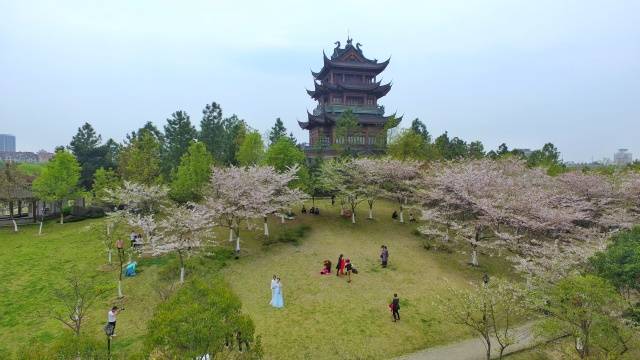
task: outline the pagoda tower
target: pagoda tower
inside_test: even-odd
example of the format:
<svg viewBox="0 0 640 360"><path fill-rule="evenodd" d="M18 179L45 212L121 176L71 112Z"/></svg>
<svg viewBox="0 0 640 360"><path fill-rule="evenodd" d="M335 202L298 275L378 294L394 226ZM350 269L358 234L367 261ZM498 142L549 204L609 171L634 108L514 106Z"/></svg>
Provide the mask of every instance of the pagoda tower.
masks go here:
<svg viewBox="0 0 640 360"><path fill-rule="evenodd" d="M341 148L347 147L356 154L374 154L383 152L386 147L386 133L389 126L395 126L401 119L394 116L384 116L384 107L378 104L378 100L387 94L391 88L391 83L383 84L377 78L388 65L390 60L380 62L366 58L363 54L360 42L353 46L352 39L348 39L343 49L338 41L329 59L323 51L324 61L322 69L318 72L312 72L314 79L314 89L306 91L318 104L312 113L308 113L308 122L298 122L301 128L309 131L309 145L304 149L308 157L332 157L337 155ZM358 126L346 133L336 131L336 126L345 111L350 111L357 119ZM394 118L393 124L389 121Z"/></svg>

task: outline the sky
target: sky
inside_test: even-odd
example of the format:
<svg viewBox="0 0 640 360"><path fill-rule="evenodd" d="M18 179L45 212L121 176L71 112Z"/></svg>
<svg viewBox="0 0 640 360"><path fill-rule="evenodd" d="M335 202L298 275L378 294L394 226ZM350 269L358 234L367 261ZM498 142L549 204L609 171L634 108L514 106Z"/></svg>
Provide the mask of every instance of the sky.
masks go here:
<svg viewBox="0 0 640 360"><path fill-rule="evenodd" d="M16 135L18 151L52 150L56 145L67 145L79 126L88 121L104 137L122 141L126 134L150 121L161 127L174 110L186 110L198 127L203 106L214 101L220 103L226 116L235 113L264 134L279 116L301 142L308 142L308 134L297 126L316 105L304 90L314 88L310 70L320 70L323 50L330 54L336 40L344 43L348 35L361 44L366 57L392 61L381 78L394 84L391 92L380 101L389 112L404 115L403 126L407 126L418 116L435 137L447 130L450 137L482 141L487 151L506 141L510 148L539 148L548 141L557 145L565 161L587 161L611 158L617 148L627 148L640 158L640 1L538 0L466 1L330 1L158 0L64 1L0 0L0 132Z"/></svg>

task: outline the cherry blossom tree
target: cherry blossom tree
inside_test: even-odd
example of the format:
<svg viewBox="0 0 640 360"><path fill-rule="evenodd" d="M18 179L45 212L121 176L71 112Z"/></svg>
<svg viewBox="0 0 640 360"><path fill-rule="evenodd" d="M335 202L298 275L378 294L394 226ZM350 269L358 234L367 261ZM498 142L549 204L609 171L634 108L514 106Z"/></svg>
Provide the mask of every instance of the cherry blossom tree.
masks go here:
<svg viewBox="0 0 640 360"><path fill-rule="evenodd" d="M380 170L380 160L368 158L355 158L351 164L355 172L359 175L364 196L366 199L369 209L368 219L373 219L373 207L375 203L383 194L383 187L382 189L384 175Z"/></svg>
<svg viewBox="0 0 640 360"><path fill-rule="evenodd" d="M525 270L537 272L545 268L550 269L555 258L562 257L564 264L575 264L583 261L602 244L602 237L592 228L585 225L597 220L594 201L606 205L609 192L606 182L601 179L590 177L584 178L585 182L598 184L598 188L581 185L571 187L571 183L580 183L583 177L569 175L559 178L550 177L540 169L526 167L523 161L510 158L497 161L483 160L437 163L431 166L421 182L421 198L428 211L441 213L433 219L453 219L463 229L459 231L472 245L472 263L477 263L476 248L480 246L496 249L500 252L504 249L515 255L514 261Z"/></svg>
<svg viewBox="0 0 640 360"><path fill-rule="evenodd" d="M158 185L148 185L125 181L121 187L113 190L107 190L107 195L106 202L120 206L113 211L107 214L109 219L108 223L116 224L125 223L131 228L141 231L143 236L142 243L142 247L148 251L155 245L154 241L158 240L156 216L169 204L167 187ZM122 280L124 249L118 251L118 255L120 262L120 267L118 277L118 297L123 297L122 284Z"/></svg>
<svg viewBox="0 0 640 360"><path fill-rule="evenodd" d="M218 219L218 223L230 228L230 240L235 236L236 244L235 248L237 255L240 251L240 228L244 222L250 230L254 228L252 220L265 217L273 213L282 213L293 204L302 200L306 196L300 190L291 188L287 185L296 178L297 167L293 167L281 173L276 172L273 167L266 166L213 168L209 189L204 201L204 205L213 216ZM269 233L265 221L265 233Z"/></svg>
<svg viewBox="0 0 640 360"><path fill-rule="evenodd" d="M185 269L185 258L213 244L213 240L214 234L211 230L215 224L213 223L214 214L203 206L189 203L184 205L172 206L166 209L163 218L158 222L156 231L157 235L153 237L153 241L150 241L148 246L153 256L157 256L173 252L177 253L180 264L180 283L184 283ZM147 228L152 224L145 224Z"/></svg>
<svg viewBox="0 0 640 360"><path fill-rule="evenodd" d="M382 181L381 185L383 191L383 195L394 200L398 203L400 212L399 217L400 222L404 224L403 209L409 200L413 200L417 190L418 181L421 175L420 168L420 162L409 160L404 161L390 158L385 158L376 161L377 168L376 173L380 176Z"/></svg>
<svg viewBox="0 0 640 360"><path fill-rule="evenodd" d="M367 199L364 183L365 175L351 160L341 160L335 159L331 161L327 161L322 164L322 177L324 181L337 190L339 196L344 203L349 205L351 210L351 220L354 225L356 222L356 210L360 203Z"/></svg>
<svg viewBox="0 0 640 360"><path fill-rule="evenodd" d="M168 202L168 187L161 185L147 185L128 181L124 181L122 187L112 190L107 190L108 197L105 200L124 207L127 212L133 214L150 214L159 212Z"/></svg>

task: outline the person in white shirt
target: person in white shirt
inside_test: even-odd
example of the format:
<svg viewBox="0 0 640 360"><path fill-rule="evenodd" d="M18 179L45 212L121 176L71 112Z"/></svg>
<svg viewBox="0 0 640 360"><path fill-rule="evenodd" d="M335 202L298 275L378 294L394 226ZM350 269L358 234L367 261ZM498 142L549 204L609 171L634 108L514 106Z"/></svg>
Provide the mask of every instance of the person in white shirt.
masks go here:
<svg viewBox="0 0 640 360"><path fill-rule="evenodd" d="M112 331L111 336L116 336L115 330L116 324L116 315L118 314L119 310L118 306L113 306L111 310L108 313L108 324L112 326Z"/></svg>

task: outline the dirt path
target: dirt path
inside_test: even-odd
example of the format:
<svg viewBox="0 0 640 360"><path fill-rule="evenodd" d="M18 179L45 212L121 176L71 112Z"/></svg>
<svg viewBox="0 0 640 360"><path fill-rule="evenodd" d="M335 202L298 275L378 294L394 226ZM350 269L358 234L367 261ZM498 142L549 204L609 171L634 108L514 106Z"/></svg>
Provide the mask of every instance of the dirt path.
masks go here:
<svg viewBox="0 0 640 360"><path fill-rule="evenodd" d="M396 360L482 360L486 358L486 348L482 339L479 337L452 344L430 348L396 358ZM515 329L517 342L505 349L505 355L510 353L529 348L543 341L534 337L532 329L536 321L531 321ZM499 346L493 336L491 340L492 346L492 358L497 358L499 351Z"/></svg>

